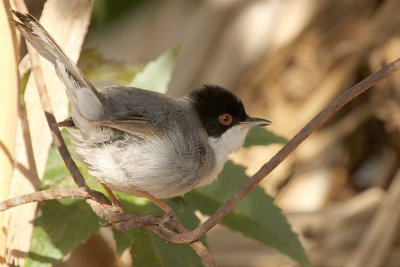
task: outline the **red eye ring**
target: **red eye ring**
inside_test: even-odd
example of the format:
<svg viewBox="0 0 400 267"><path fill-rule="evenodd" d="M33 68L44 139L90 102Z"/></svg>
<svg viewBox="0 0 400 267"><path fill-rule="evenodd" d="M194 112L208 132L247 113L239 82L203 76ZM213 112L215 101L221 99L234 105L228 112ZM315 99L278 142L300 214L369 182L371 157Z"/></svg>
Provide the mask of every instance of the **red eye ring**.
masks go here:
<svg viewBox="0 0 400 267"><path fill-rule="evenodd" d="M225 126L229 126L232 122L233 120L232 115L228 114L229 113L225 113L223 114L218 117L220 124L224 125Z"/></svg>

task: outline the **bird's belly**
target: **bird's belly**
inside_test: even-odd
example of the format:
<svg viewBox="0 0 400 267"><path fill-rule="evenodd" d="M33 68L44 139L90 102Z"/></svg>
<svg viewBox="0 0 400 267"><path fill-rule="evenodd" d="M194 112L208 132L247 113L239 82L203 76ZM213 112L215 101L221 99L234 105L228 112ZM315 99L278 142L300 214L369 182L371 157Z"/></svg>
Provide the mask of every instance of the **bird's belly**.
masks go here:
<svg viewBox="0 0 400 267"><path fill-rule="evenodd" d="M130 140L122 141L118 144L102 145L92 145L82 142L75 142L75 148L76 152L87 166L90 174L99 181L106 184L113 190L124 192L129 194L138 195L135 189L147 192L157 198L168 198L184 194L197 186L204 177L208 179L212 172L211 163L211 158L205 157L199 160L198 154L191 158L187 153L181 153L169 143L161 142L163 141L142 144L138 144Z"/></svg>

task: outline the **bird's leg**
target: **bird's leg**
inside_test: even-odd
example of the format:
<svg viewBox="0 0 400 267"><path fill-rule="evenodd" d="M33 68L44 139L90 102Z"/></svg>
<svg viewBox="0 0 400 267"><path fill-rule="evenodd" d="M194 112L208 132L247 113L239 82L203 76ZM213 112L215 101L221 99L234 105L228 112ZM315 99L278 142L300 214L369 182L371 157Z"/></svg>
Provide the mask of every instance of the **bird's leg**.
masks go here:
<svg viewBox="0 0 400 267"><path fill-rule="evenodd" d="M122 206L119 200L114 194L112 191L106 184L102 183L101 184L106 191L109 196L110 196L113 207L115 207L117 211L121 212L122 213L123 211Z"/></svg>
<svg viewBox="0 0 400 267"><path fill-rule="evenodd" d="M145 191L143 191L136 189L133 185L132 187L133 189L144 197L149 199L150 200L156 205L161 208L161 209L167 213L171 211L172 209L167 205L156 198L149 193Z"/></svg>
<svg viewBox="0 0 400 267"><path fill-rule="evenodd" d="M156 205L162 209L165 213L162 218L161 223L162 225L169 221L171 218L176 217L176 216L172 208L167 205L159 200L149 193L148 192L139 190L132 186L133 189L144 197L149 199L150 200Z"/></svg>

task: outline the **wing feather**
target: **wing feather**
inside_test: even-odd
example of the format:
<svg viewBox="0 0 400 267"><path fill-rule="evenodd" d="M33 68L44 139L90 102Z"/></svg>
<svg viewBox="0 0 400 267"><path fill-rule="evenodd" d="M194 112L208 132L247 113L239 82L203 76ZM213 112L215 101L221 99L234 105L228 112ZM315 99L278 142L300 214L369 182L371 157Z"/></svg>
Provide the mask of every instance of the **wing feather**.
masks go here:
<svg viewBox="0 0 400 267"><path fill-rule="evenodd" d="M151 136L158 135L162 134L162 129L154 124L151 120L140 115L130 112L126 112L115 114L109 117L104 120L96 121L91 121L90 123L95 125L108 127L119 130L138 137L145 139L149 138Z"/></svg>

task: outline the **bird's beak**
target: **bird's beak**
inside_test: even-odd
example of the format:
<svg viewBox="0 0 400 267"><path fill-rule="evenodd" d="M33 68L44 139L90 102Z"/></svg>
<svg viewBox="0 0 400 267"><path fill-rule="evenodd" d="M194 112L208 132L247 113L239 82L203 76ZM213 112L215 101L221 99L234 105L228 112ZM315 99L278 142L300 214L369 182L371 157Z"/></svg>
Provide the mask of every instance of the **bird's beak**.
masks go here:
<svg viewBox="0 0 400 267"><path fill-rule="evenodd" d="M263 126L270 125L272 122L268 120L259 118L248 117L245 121L238 123L241 125L249 127L259 126Z"/></svg>

